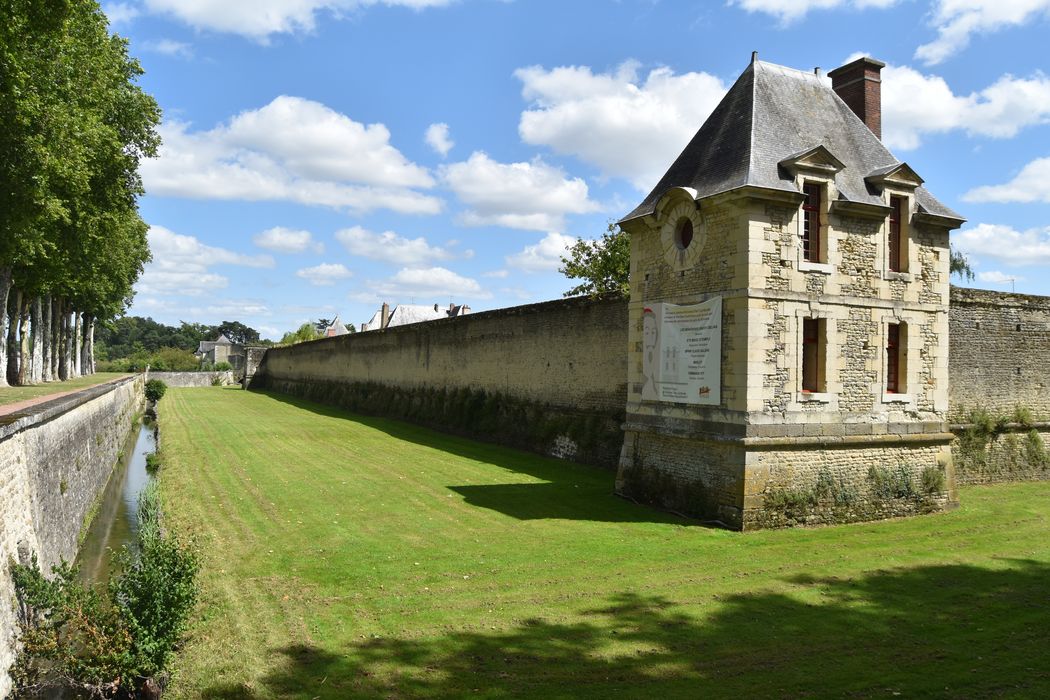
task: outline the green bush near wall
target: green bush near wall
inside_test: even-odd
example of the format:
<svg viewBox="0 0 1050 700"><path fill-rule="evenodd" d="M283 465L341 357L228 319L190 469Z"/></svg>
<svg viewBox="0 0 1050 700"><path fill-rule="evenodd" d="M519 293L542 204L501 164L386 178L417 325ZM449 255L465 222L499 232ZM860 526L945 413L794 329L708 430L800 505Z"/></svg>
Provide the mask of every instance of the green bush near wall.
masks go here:
<svg viewBox="0 0 1050 700"><path fill-rule="evenodd" d="M960 413L960 421L965 427L957 432L953 450L958 483L976 483L1050 478L1050 455L1029 408L1018 406L1011 415L996 415L980 407Z"/></svg>

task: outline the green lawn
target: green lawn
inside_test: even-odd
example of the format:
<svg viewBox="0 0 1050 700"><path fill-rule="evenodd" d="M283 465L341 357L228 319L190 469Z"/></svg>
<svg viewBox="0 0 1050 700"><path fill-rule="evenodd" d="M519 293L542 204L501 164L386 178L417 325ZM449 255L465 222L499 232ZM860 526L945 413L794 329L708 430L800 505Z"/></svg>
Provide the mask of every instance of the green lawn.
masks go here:
<svg viewBox="0 0 1050 700"><path fill-rule="evenodd" d="M125 375L121 373L97 373L92 375L77 377L66 381L45 383L30 386L10 387L0 388L0 406L53 394L81 389L115 379Z"/></svg>
<svg viewBox="0 0 1050 700"><path fill-rule="evenodd" d="M901 696L1050 697L1050 482L964 489L959 511L904 520L830 528L738 534L704 527L613 497L610 473L461 439L396 422L355 416L285 397L230 389L171 389L161 403L162 484L169 520L180 532L195 534L205 555L204 598L196 631L179 658L175 697L471 697L604 698Z"/></svg>

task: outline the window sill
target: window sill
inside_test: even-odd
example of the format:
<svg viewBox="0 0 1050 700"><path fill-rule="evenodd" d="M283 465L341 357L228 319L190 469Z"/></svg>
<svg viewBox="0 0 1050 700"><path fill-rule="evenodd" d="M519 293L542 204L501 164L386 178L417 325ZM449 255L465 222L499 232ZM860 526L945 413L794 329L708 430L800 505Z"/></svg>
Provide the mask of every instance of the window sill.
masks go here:
<svg viewBox="0 0 1050 700"><path fill-rule="evenodd" d="M889 404L904 404L913 402L910 394L890 393L884 393L882 399L882 403Z"/></svg>
<svg viewBox="0 0 1050 700"><path fill-rule="evenodd" d="M798 270L801 272L813 272L831 275L834 271L834 266L829 263L820 263L801 260L798 263Z"/></svg>
<svg viewBox="0 0 1050 700"><path fill-rule="evenodd" d="M913 281L913 275L908 272L902 272L886 271L884 274L884 279L891 281L901 281L909 283Z"/></svg>
<svg viewBox="0 0 1050 700"><path fill-rule="evenodd" d="M797 403L830 403L832 396L830 393L818 392L797 392Z"/></svg>

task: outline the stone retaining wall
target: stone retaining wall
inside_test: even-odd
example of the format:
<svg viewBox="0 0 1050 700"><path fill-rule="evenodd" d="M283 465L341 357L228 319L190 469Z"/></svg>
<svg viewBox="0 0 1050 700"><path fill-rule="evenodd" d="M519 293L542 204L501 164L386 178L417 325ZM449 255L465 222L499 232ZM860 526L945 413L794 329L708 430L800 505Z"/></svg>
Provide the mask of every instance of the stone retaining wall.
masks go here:
<svg viewBox="0 0 1050 700"><path fill-rule="evenodd" d="M474 437L613 468L621 447L626 391L627 306L623 301L576 298L465 315L460 317L324 339L268 350L251 383L253 389L265 388L374 415L400 418Z"/></svg>
<svg viewBox="0 0 1050 700"><path fill-rule="evenodd" d="M69 561L75 558L86 519L104 488L127 438L134 419L143 407L143 378L139 375L88 389L0 418L0 590L0 698L11 690L7 670L13 661L16 626L12 606L14 595L8 562L36 553L45 572L62 559Z"/></svg>
<svg viewBox="0 0 1050 700"><path fill-rule="evenodd" d="M189 387L208 387L214 385L216 378L225 386L236 383L233 371L205 372L183 372L149 371L147 379L158 379L164 382L167 386L184 388Z"/></svg>

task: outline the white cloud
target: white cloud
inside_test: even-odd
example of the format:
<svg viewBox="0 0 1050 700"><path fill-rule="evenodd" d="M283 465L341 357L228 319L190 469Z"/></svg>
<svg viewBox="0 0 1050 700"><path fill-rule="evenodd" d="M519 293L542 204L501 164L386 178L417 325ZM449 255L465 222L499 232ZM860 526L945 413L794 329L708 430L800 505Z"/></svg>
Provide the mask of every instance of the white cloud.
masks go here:
<svg viewBox="0 0 1050 700"><path fill-rule="evenodd" d="M574 237L558 233L550 232L537 244L527 246L519 253L506 257L506 265L529 272L545 272L556 271L561 263L561 258L576 241Z"/></svg>
<svg viewBox="0 0 1050 700"><path fill-rule="evenodd" d="M276 262L269 255L249 256L225 249L206 245L193 236L176 234L163 226L150 226L148 237L153 259L146 267L136 287L136 291L148 296L171 294L194 296L224 288L229 284L227 278L210 270L213 265L233 265L260 268L273 268Z"/></svg>
<svg viewBox="0 0 1050 700"><path fill-rule="evenodd" d="M509 271L505 269L498 269L483 273L484 278L485 277L503 279L509 277Z"/></svg>
<svg viewBox="0 0 1050 700"><path fill-rule="evenodd" d="M124 24L128 24L141 14L140 8L130 3L122 2L104 4L102 8L109 21L111 27Z"/></svg>
<svg viewBox="0 0 1050 700"><path fill-rule="evenodd" d="M461 201L471 208L460 216L461 223L470 226L494 225L521 229L546 231L564 228L564 217L568 214L582 214L598 210L599 206L588 198L588 185L580 178L567 178L564 171L537 158L532 161L505 164L494 161L482 152L474 152L467 161L443 166L441 170L442 179Z"/></svg>
<svg viewBox="0 0 1050 700"><path fill-rule="evenodd" d="M955 95L942 77L924 74L907 66L888 66L882 70L882 100L883 140L889 148L912 149L920 146L923 135L962 129L968 134L999 138L1014 137L1022 128L1050 121L1050 77L1039 72L1028 78L1018 78L1006 74L984 90L966 95Z"/></svg>
<svg viewBox="0 0 1050 700"><path fill-rule="evenodd" d="M348 12L379 4L417 9L447 5L452 0L225 0L218 2L211 0L145 0L146 7L152 12L171 16L197 29L238 34L265 43L274 34L313 32L319 13L325 12L336 17Z"/></svg>
<svg viewBox="0 0 1050 700"><path fill-rule="evenodd" d="M454 145L454 141L450 138L449 126L444 123L434 123L429 126L425 133L425 141L433 150L445 157Z"/></svg>
<svg viewBox="0 0 1050 700"><path fill-rule="evenodd" d="M377 233L356 226L336 232L335 237L349 253L370 259L410 266L415 266L439 260L446 260L453 257L449 251L438 247L432 246L422 237L411 239L400 236L392 231Z"/></svg>
<svg viewBox="0 0 1050 700"><path fill-rule="evenodd" d="M1012 283L1025 280L1022 276L1010 275L997 270L977 273L977 279L983 282L997 284L1001 284Z"/></svg>
<svg viewBox="0 0 1050 700"><path fill-rule="evenodd" d="M257 246L278 252L287 253L300 253L310 250L318 254L324 251L323 243L313 240L311 232L303 230L295 230L282 227L274 227L253 236L252 240Z"/></svg>
<svg viewBox="0 0 1050 700"><path fill-rule="evenodd" d="M147 41L142 44L144 50L163 55L179 58L192 58L193 54L192 48L189 44L170 39L161 39L154 41Z"/></svg>
<svg viewBox="0 0 1050 700"><path fill-rule="evenodd" d="M306 280L311 284L315 286L330 286L334 284L338 281L346 279L352 276L352 272L343 265L339 263L323 263L316 266L302 269L300 269L296 272L296 276Z"/></svg>
<svg viewBox="0 0 1050 700"><path fill-rule="evenodd" d="M595 73L587 66L560 67L549 70L536 66L518 69L515 74L523 83L522 95L531 105L521 115L519 130L521 138L529 144L548 146L558 153L572 155L599 168L604 175L625 178L642 191L650 189L685 146L726 92L726 85L710 74L693 72L676 75L667 67L655 68L642 82L638 76L639 63L628 60L613 73Z"/></svg>
<svg viewBox="0 0 1050 700"><path fill-rule="evenodd" d="M163 140L158 159L144 161L141 171L149 194L190 198L259 201L291 201L303 204L349 209L359 213L384 208L404 213L431 214L441 211L442 201L412 188L431 188L435 181L426 169L409 161L389 143L390 133L383 124L364 125L315 101L281 95L266 106L238 114L230 122L207 131L190 132L188 123L166 122L159 130Z"/></svg>
<svg viewBox="0 0 1050 700"><path fill-rule="evenodd" d="M1012 265L1050 265L1050 226L1019 231L1004 225L980 224L972 228L964 230L953 236L953 244L963 253L993 258L1004 263Z"/></svg>
<svg viewBox="0 0 1050 700"><path fill-rule="evenodd" d="M462 276L443 267L432 267L428 268L403 268L386 281L370 281L366 289L350 295L351 299L367 303L378 300L398 300L394 303L414 303L413 300L424 300L454 298L487 299L491 297L490 293L484 290L476 280Z"/></svg>
<svg viewBox="0 0 1050 700"><path fill-rule="evenodd" d="M1036 159L1030 162L1010 181L1004 184L978 187L966 193L963 197L964 201L977 202L1039 202L1050 203L1050 157Z"/></svg>
<svg viewBox="0 0 1050 700"><path fill-rule="evenodd" d="M778 17L783 24L788 24L801 18L812 10L827 9L846 7L857 9L862 9L871 7L880 8L885 8L896 4L897 0L731 0L731 4L736 5L749 12L761 12Z"/></svg>
<svg viewBox="0 0 1050 700"><path fill-rule="evenodd" d="M1019 26L1039 16L1050 13L1050 0L938 0L933 15L933 24L937 27L938 37L933 41L918 47L914 55L928 66L942 62L953 54L966 48L974 33L993 32L1011 26Z"/></svg>

